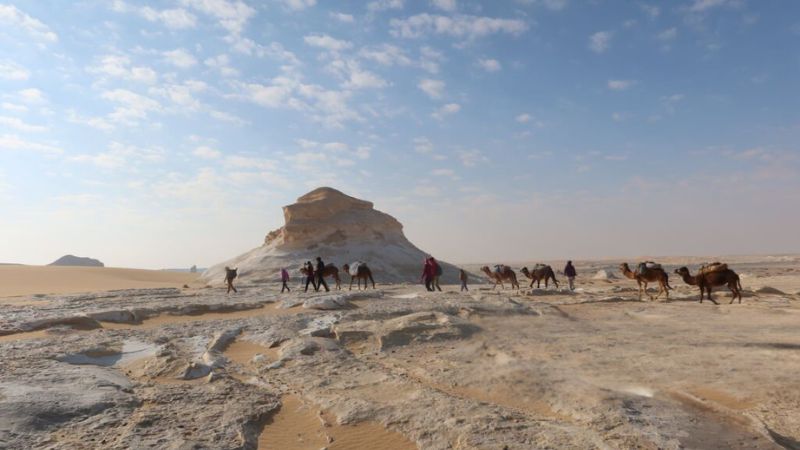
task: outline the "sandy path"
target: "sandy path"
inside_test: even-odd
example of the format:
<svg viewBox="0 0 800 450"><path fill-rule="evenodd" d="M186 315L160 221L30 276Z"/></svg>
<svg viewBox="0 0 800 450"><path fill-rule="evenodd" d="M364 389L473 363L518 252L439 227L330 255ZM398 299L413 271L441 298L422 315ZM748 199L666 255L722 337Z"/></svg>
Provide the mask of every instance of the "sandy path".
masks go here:
<svg viewBox="0 0 800 450"><path fill-rule="evenodd" d="M0 267L0 305L19 301L19 299L9 299L4 297L44 294L60 294L104 291L119 289L181 287L186 284L193 286L199 285L198 274L137 269L81 267L5 265Z"/></svg>

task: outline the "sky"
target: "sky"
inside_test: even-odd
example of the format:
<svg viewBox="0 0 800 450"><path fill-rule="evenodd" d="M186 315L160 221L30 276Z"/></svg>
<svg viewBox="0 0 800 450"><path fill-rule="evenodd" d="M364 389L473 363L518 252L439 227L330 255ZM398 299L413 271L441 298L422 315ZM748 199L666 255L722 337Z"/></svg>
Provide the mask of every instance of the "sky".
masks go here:
<svg viewBox="0 0 800 450"><path fill-rule="evenodd" d="M0 2L0 261L43 265L67 253L97 258L112 266L153 268L209 266L260 245L266 233L283 225L282 207L315 187L330 186L371 202L403 223L407 237L424 250L451 262L499 262L648 255L711 255L800 252L800 2L793 0L677 0L668 2L600 0L423 0L325 1L319 0L9 1Z"/></svg>

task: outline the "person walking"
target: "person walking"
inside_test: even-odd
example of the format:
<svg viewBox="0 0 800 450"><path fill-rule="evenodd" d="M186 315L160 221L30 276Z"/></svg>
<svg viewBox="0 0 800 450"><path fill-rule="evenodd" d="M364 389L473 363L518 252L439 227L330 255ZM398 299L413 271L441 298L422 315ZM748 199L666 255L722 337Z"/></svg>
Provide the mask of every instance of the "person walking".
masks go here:
<svg viewBox="0 0 800 450"><path fill-rule="evenodd" d="M432 291L431 284L432 280L431 271L432 268L430 262L430 257L426 257L423 267L423 271L421 276L421 280L424 284L427 291Z"/></svg>
<svg viewBox="0 0 800 450"><path fill-rule="evenodd" d="M237 274L238 268L231 269L227 265L225 268L226 273L225 276L225 282L227 286L227 294L232 290L236 293L238 293L237 289L233 285L233 281L237 278Z"/></svg>
<svg viewBox="0 0 800 450"><path fill-rule="evenodd" d="M441 265L440 266L432 256L430 260L432 268L432 275L433 273L431 284L431 291L438 289L438 291L442 291L439 285L439 280L443 272Z"/></svg>
<svg viewBox="0 0 800 450"><path fill-rule="evenodd" d="M461 282L461 291L469 291L467 284L468 280L468 276L466 271L462 269L460 269L459 276L459 278Z"/></svg>
<svg viewBox="0 0 800 450"><path fill-rule="evenodd" d="M282 288L281 293L285 292L283 291L292 292L287 284L290 280L289 274L286 268L281 268L281 274Z"/></svg>
<svg viewBox="0 0 800 450"><path fill-rule="evenodd" d="M576 270L572 263L572 261L568 261L564 269L564 273L568 280L570 290L573 291L575 290L574 281L577 275Z"/></svg>
<svg viewBox="0 0 800 450"><path fill-rule="evenodd" d="M314 279L315 277L315 273L314 268L311 262L307 261L305 265L306 273L306 279L305 288L304 292L307 292L310 283L314 287L315 291L319 289Z"/></svg>
<svg viewBox="0 0 800 450"><path fill-rule="evenodd" d="M326 292L330 291L328 286L324 278L325 264L319 255L316 259L317 263L316 272L317 280L316 284L317 290L321 287L324 287Z"/></svg>

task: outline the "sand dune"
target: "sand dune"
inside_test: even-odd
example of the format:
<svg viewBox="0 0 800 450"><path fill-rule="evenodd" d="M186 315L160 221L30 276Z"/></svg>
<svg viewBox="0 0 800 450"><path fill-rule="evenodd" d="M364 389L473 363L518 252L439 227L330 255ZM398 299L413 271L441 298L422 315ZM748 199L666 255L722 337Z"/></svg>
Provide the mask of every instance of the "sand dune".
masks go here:
<svg viewBox="0 0 800 450"><path fill-rule="evenodd" d="M0 298L26 295L74 293L136 288L180 287L186 284L197 284L197 274L137 269L86 267L34 266L18 265L1 265L0 270Z"/></svg>

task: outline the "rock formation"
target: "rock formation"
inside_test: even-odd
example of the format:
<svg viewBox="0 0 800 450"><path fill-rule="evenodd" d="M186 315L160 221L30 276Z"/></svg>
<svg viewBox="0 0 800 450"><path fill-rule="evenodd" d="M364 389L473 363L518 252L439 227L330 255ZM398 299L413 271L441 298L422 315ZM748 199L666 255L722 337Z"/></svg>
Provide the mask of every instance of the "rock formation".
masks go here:
<svg viewBox="0 0 800 450"><path fill-rule="evenodd" d="M223 279L224 266L239 267L239 275L243 282L276 281L281 267L287 267L294 278L300 275L298 270L305 261L312 261L320 255L326 264L334 263L340 268L343 264L361 260L369 265L378 283L418 282L426 253L415 246L404 236L402 224L392 216L374 209L372 202L353 198L327 186L314 190L299 198L297 203L283 207L285 225L267 234L263 245L235 258L213 266L204 272L203 278L210 281ZM440 261L443 268L442 283L458 283L458 268ZM342 274L343 285L349 285L349 275Z"/></svg>
<svg viewBox="0 0 800 450"><path fill-rule="evenodd" d="M65 255L48 265L55 266L70 266L93 267L104 267L104 264L99 260L87 257L80 257L72 255Z"/></svg>

